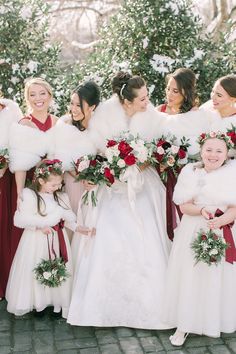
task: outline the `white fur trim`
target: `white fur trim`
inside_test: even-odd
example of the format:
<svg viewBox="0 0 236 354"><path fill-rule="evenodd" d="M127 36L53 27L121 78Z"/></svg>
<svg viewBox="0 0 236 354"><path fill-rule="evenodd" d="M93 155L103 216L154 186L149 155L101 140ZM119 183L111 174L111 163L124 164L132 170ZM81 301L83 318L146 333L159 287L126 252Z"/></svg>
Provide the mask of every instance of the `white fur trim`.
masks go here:
<svg viewBox="0 0 236 354"><path fill-rule="evenodd" d="M20 170L24 171L28 170L36 165L44 155L48 152L49 148L49 142L48 135L44 132L40 131L39 129L35 129L30 127L19 124L13 123L10 130L9 147L10 145L10 168L12 172L18 171Z"/></svg>
<svg viewBox="0 0 236 354"><path fill-rule="evenodd" d="M10 127L12 123L16 122L22 118L22 113L19 107L15 102L8 99L1 99L0 97L0 103L6 106L5 107L5 108L0 111L0 148L4 148L8 147L9 143L9 135Z"/></svg>
<svg viewBox="0 0 236 354"><path fill-rule="evenodd" d="M70 210L65 209L59 205L57 203L53 198L49 199L45 199L46 209L46 214L48 209L50 212L46 216L42 216L38 213L37 208L37 199L35 193L31 190L27 188L24 188L22 194L23 201L20 204L19 210L17 210L14 216L14 225L21 228L30 228L35 227L40 228L54 226L62 219L66 220L68 222L75 222L76 217L74 213ZM69 205L68 197L63 194L59 195L63 201L64 200L66 205L70 206Z"/></svg>
<svg viewBox="0 0 236 354"><path fill-rule="evenodd" d="M202 110L190 111L185 113L173 115L166 115L168 114L163 115L163 122L162 126L164 135L172 134L179 140L184 136L189 139L191 145L189 148L189 154L194 155L199 152L199 146L197 142L197 138L201 133L210 131L210 123L212 118L212 114L207 110L201 109Z"/></svg>
<svg viewBox="0 0 236 354"><path fill-rule="evenodd" d="M200 204L202 202L207 204L216 205L236 205L236 185L235 181L236 177L236 161L230 160L227 164L214 171L207 173L201 168L194 168L196 164L189 164L184 167L181 172L175 187L173 198L176 204L182 204L192 199L197 200Z"/></svg>
<svg viewBox="0 0 236 354"><path fill-rule="evenodd" d="M88 130L80 131L75 127L69 124L64 123L63 121L59 121L49 132L50 136L50 156L58 159L62 161L64 170L72 170L72 162L84 155L91 154L96 154L96 148L92 141Z"/></svg>

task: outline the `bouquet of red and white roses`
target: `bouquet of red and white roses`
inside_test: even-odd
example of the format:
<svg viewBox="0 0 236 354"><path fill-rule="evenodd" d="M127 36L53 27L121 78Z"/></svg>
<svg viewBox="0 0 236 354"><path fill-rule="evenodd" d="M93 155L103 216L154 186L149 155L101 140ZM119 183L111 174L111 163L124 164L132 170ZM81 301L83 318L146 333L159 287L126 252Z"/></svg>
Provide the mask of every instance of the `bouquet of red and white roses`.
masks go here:
<svg viewBox="0 0 236 354"><path fill-rule="evenodd" d="M225 239L216 233L212 230L205 231L201 229L197 234L197 236L193 242L191 243L191 247L194 252L194 257L196 261L196 265L200 261L209 265L216 264L220 263L222 259L225 255L225 251L229 246L229 244L225 242Z"/></svg>
<svg viewBox="0 0 236 354"><path fill-rule="evenodd" d="M179 144L174 136L168 137L163 136L155 142L155 149L153 155L158 168L158 171L163 182L165 183L167 182L168 172L172 171L175 177L177 177L181 169L188 161L188 148L190 145L187 138L183 137Z"/></svg>
<svg viewBox="0 0 236 354"><path fill-rule="evenodd" d="M134 136L128 132L124 132L120 137L109 140L107 142L105 153L110 169L114 172L114 176L118 179L120 179L120 177L128 167L135 165L140 168L142 164L149 163L153 163L153 158L154 144L147 142L139 137L138 135Z"/></svg>
<svg viewBox="0 0 236 354"><path fill-rule="evenodd" d="M76 180L79 181L85 180L95 185L100 185L105 184L111 186L114 182L114 175L110 168L106 158L100 155L85 155L73 163L74 168L76 173ZM88 198L90 193L93 206L96 206L97 200L96 193L92 189L91 193L88 191L84 194L83 199L84 203L88 203Z"/></svg>
<svg viewBox="0 0 236 354"><path fill-rule="evenodd" d="M9 162L9 156L8 149L0 149L0 169L2 169L6 167L6 166Z"/></svg>

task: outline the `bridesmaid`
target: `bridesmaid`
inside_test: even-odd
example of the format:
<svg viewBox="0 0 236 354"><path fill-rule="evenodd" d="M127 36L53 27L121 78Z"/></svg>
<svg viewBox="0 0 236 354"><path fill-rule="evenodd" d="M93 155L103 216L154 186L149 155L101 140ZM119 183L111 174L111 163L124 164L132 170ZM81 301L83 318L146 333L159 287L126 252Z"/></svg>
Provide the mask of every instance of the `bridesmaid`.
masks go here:
<svg viewBox="0 0 236 354"><path fill-rule="evenodd" d="M212 130L220 130L226 132L227 128L231 128L231 124L236 125L236 75L228 75L218 79L215 83L212 90L211 95L211 106L218 114L216 118L212 122Z"/></svg>
<svg viewBox="0 0 236 354"><path fill-rule="evenodd" d="M20 200L22 191L25 186L26 182L30 184L32 180L34 168L41 159L45 157L49 150L49 140L46 132L52 128L57 123L57 118L49 113L49 109L53 98L52 89L48 82L41 78L32 78L25 84L25 98L28 109L27 115L20 120L18 124L13 124L10 133L10 170L15 173L16 187L12 191L13 215ZM22 230L12 225L11 236L11 260L14 256L22 233Z"/></svg>
<svg viewBox="0 0 236 354"><path fill-rule="evenodd" d="M204 132L209 131L210 125L211 113L208 111L203 111L198 109L198 100L196 90L196 77L193 71L188 68L180 68L172 73L167 75L166 80L166 103L157 107L157 110L165 113L163 120L162 131L165 136L170 135L174 135L179 143L183 136L189 140L190 146L188 150L190 157L197 158L199 151L199 147L196 142L197 136ZM172 200L173 189L177 179L169 173L166 192L167 194L167 207L166 211L167 217L167 230L169 238L173 240L174 234L173 230L176 226L175 206ZM179 217L181 217L181 214L177 206Z"/></svg>
<svg viewBox="0 0 236 354"><path fill-rule="evenodd" d="M0 171L0 263L0 300L5 296L5 291L9 273L10 267L10 247L9 236L12 222L11 211L11 185L14 180L14 176L10 172L7 163ZM0 150L8 148L9 140L9 130L12 123L17 121L21 119L22 113L20 109L16 103L8 99L0 98Z"/></svg>
<svg viewBox="0 0 236 354"><path fill-rule="evenodd" d="M69 197L71 206L74 213L77 213L79 200L84 191L84 187L83 183L75 181L75 176L73 172L72 162L77 160L80 157L87 154L92 154L96 153L96 150L92 143L91 137L90 136L89 123L93 113L100 101L100 90L97 84L91 80L80 85L73 91L71 95L69 115L62 117L63 123L62 121L58 122L56 129L54 131L54 146L53 157L60 159L63 163L63 167L66 172L64 176L65 190Z"/></svg>

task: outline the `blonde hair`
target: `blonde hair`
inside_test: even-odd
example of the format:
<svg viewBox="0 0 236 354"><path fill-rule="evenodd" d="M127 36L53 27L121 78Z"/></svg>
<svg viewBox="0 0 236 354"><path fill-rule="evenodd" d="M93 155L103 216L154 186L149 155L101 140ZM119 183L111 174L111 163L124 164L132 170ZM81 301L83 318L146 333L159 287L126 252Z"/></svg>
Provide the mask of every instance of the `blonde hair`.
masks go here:
<svg viewBox="0 0 236 354"><path fill-rule="evenodd" d="M39 85L45 88L51 97L52 98L53 98L53 94L51 85L45 80L43 78L37 77L36 78L32 78L26 82L25 86L24 93L25 100L28 106L29 106L28 102L29 94L29 90L30 86L34 84Z"/></svg>

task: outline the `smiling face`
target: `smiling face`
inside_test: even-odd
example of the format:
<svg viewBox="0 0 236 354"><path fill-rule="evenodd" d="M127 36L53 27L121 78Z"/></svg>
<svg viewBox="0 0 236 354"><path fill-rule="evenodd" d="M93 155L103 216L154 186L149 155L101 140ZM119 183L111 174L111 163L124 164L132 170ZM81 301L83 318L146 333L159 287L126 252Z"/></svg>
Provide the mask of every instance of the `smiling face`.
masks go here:
<svg viewBox="0 0 236 354"><path fill-rule="evenodd" d="M217 169L221 166L222 166L225 161L227 158L227 154L228 152L227 147L225 141L220 139L214 138L206 140L206 141L202 147L201 152L201 157L206 171L209 172Z"/></svg>
<svg viewBox="0 0 236 354"><path fill-rule="evenodd" d="M31 84L28 89L27 99L27 103L33 113L48 111L52 98L50 94L47 89L43 85L37 84Z"/></svg>
<svg viewBox="0 0 236 354"><path fill-rule="evenodd" d="M90 117L92 112L93 111L95 106L94 105L90 107L86 101L84 100L82 100L84 115L81 109L81 106L78 94L77 93L73 93L71 97L70 105L70 109L73 119L76 121L82 120L85 117Z"/></svg>
<svg viewBox="0 0 236 354"><path fill-rule="evenodd" d="M131 102L126 99L124 101L127 106L130 113L130 115L132 115L138 112L142 112L146 111L149 101L148 91L146 86L144 86L139 89L135 89L136 95L132 102Z"/></svg>
<svg viewBox="0 0 236 354"><path fill-rule="evenodd" d="M45 193L52 194L56 191L60 189L62 186L62 176L58 175L55 175L51 174L47 180L42 179L44 178L39 178L39 182L41 187L40 190L40 192Z"/></svg>
<svg viewBox="0 0 236 354"><path fill-rule="evenodd" d="M211 93L211 97L213 105L213 108L217 110L221 114L222 114L229 109L236 100L236 98L231 97L226 91L220 84L221 83L217 82L216 83L213 88Z"/></svg>
<svg viewBox="0 0 236 354"><path fill-rule="evenodd" d="M168 81L166 89L166 94L167 104L170 108L174 108L177 110L180 108L184 100L183 94L179 91L176 80L172 77Z"/></svg>

